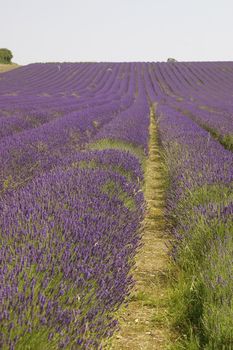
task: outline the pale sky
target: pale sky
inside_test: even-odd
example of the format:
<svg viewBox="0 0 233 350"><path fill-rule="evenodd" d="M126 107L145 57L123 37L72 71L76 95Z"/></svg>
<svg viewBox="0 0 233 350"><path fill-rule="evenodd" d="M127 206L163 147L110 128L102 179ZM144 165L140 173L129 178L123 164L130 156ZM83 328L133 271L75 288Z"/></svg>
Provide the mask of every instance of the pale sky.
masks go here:
<svg viewBox="0 0 233 350"><path fill-rule="evenodd" d="M22 64L37 62L59 62L102 61L166 61L169 56L181 61L233 61L233 0L77 0L0 0L0 47L10 49L14 56L13 61Z"/></svg>

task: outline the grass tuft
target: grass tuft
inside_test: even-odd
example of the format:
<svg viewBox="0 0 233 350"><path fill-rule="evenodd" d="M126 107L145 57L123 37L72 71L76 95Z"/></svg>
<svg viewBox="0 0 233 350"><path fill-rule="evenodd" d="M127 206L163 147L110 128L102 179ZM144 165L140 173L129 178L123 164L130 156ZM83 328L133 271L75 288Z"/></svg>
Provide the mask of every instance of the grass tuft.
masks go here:
<svg viewBox="0 0 233 350"><path fill-rule="evenodd" d="M206 185L189 192L181 201L177 207L176 215L179 219L178 232L182 238L176 255L176 263L174 267L177 272L172 295L170 308L172 317L173 326L183 334L179 343L174 349L191 349L233 349L233 281L232 277L233 265L233 239L232 235L233 225L231 218L221 217L221 210L233 202L233 196L230 188L221 184Z"/></svg>
<svg viewBox="0 0 233 350"><path fill-rule="evenodd" d="M140 161L143 168L144 170L145 166L146 156L144 151L142 147L126 142L120 140L106 139L102 139L88 145L88 148L94 150L114 149L115 149L128 152L132 154L137 157Z"/></svg>

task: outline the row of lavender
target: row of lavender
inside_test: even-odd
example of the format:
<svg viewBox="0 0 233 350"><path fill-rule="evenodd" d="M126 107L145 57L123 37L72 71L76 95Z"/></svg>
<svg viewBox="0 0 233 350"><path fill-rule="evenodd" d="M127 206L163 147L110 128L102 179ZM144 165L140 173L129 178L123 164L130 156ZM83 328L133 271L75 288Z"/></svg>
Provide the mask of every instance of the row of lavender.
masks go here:
<svg viewBox="0 0 233 350"><path fill-rule="evenodd" d="M231 349L233 345L233 316L232 312L233 294L232 275L233 267L232 263L233 243L232 235L233 229L232 219L233 213L233 155L231 151L225 149L210 133L210 129L216 129L218 134L232 133L232 116L233 108L230 88L233 84L232 63L205 64L199 63L181 64L163 64L153 65L153 74L157 74L156 86L151 91L151 96L158 100L157 114L159 127L160 137L164 151L165 160L170 172L170 187L167 197L167 212L169 220L173 228L172 254L179 271L177 282L172 301L172 312L175 326L179 328L185 337L182 341L182 346L186 348L200 349ZM228 69L227 74L221 73L220 68ZM218 94L221 85L223 91Z"/></svg>
<svg viewBox="0 0 233 350"><path fill-rule="evenodd" d="M62 69L59 72L56 65L36 64L34 65L21 68L11 74L6 74L0 81L0 90L2 97L0 101L0 113L1 137L8 136L18 133L26 129L34 128L46 123L55 118L66 115L72 112L84 112L97 107L103 107L113 103L117 104L118 109L126 108L132 103L135 87L134 81L129 81L130 77L130 66L117 66L113 69L107 66L97 65L86 67L84 73L81 69L83 65L61 65ZM41 72L42 68L46 69L47 77L45 78ZM121 80L116 78L123 73L125 73ZM66 85L62 85L60 81L65 81ZM73 86L69 86L71 80Z"/></svg>
<svg viewBox="0 0 233 350"><path fill-rule="evenodd" d="M187 115L208 131L224 145L228 149L233 149L233 104L232 100L233 76L233 66L232 62L219 62L221 63L209 62L203 63L178 63L167 65L162 63L153 66L153 70L162 84L160 87L162 91L161 95L169 105Z"/></svg>
<svg viewBox="0 0 233 350"><path fill-rule="evenodd" d="M4 119L16 116L27 121L27 113L32 109L30 116L36 125L26 127L20 120L20 128L2 136L0 143L1 174L0 229L1 234L0 257L1 264L0 273L1 280L0 293L0 348L5 349L47 348L62 349L100 349L106 338L111 335L116 325L114 313L123 301L133 281L130 272L140 237L140 225L144 211L144 202L141 186L143 179L141 164L138 158L124 150L108 149L107 141L115 139L119 146L132 143L144 158L147 152L149 112L140 65L115 65L103 64L83 67L75 66L81 70L95 70L96 78L90 76L89 83L82 87L83 101L78 97L59 97L59 84L69 84L76 74L62 73L67 64L26 67L3 76L0 103ZM51 79L53 70L64 75L54 83ZM93 150L104 138L107 142L104 150ZM40 80L37 74L42 68L47 70ZM21 88L21 83L24 88L15 95L11 91ZM82 75L76 84L82 85L84 79ZM44 91L51 96L36 96ZM64 92L70 95L70 90L65 85ZM41 101L44 111L37 109ZM93 92L88 88L94 83ZM49 117L43 122L44 114ZM108 77L103 77L102 69ZM36 124L36 118L42 122Z"/></svg>
<svg viewBox="0 0 233 350"><path fill-rule="evenodd" d="M47 102L48 106L43 105L42 100L37 101L37 86L34 93L32 89L30 96L18 94L17 96L10 96L6 102L4 93L0 101L2 111L8 115L0 118L0 123L3 119L2 130L4 137L0 140L1 176L0 180L2 189L18 185L26 179L31 179L33 175L51 167L72 152L84 147L94 136L104 124L108 123L119 113L124 110L129 110L133 103L136 90L136 85L134 70L129 65L127 74L121 76L126 67L116 66L113 71L108 71L109 65L105 64L104 80L103 82L103 74L99 75L98 87L100 92L93 96L89 95L89 85L94 78L92 74L92 65L86 72L89 79L84 80L83 74L77 81L77 88L84 85L83 98L75 98L75 102L65 101L59 96L54 97L56 104L54 108L51 101ZM33 65L14 72L16 76L5 74L2 84L2 94L9 88L3 84L8 78L12 87L14 80L18 87L20 83L24 89L27 84L26 73L33 77L40 72L41 65ZM66 77L67 82L72 78L79 65L75 64L71 74ZM101 91L107 88L106 98L104 100ZM66 64L61 66L61 71L65 70ZM101 64L99 70L102 74L103 69ZM119 81L116 77L116 73L120 74ZM17 114L21 114L16 124ZM6 118L10 128L6 128ZM95 74L98 73L98 67L95 67ZM53 73L54 65L51 65L50 67ZM55 91L58 88L54 82ZM36 77L39 85L40 78ZM46 80L42 86L46 87ZM105 76L107 71L108 80ZM26 106L29 100L30 105ZM38 105L43 109L39 110ZM84 84L88 80L88 85ZM34 128L30 128L33 123Z"/></svg>
<svg viewBox="0 0 233 350"><path fill-rule="evenodd" d="M136 83L129 80L139 78L143 76L149 89L152 85L157 100L163 100L171 105L184 111L189 110L199 120L222 135L232 134L232 97L231 93L233 68L231 62L224 63L180 63L166 64L162 63L114 64L43 64L31 65L6 74L0 81L0 92L4 98L0 103L0 119L6 133L14 133L14 122L16 131L36 126L40 123L40 118L36 118L36 112L48 113L51 118L74 111L81 110L114 101L127 106L131 103L134 96L131 87ZM45 121L42 117L41 123L48 121L44 115ZM11 121L13 130L9 130ZM13 116L12 120L8 116Z"/></svg>
<svg viewBox="0 0 233 350"><path fill-rule="evenodd" d="M1 204L1 249L0 258L2 263L1 276L1 333L1 348L35 348L39 346L61 348L98 348L103 339L111 334L114 325L113 312L123 300L132 281L129 272L139 239L138 231L143 212L143 196L137 183L140 174L140 164L132 155L119 151L100 151L95 154L88 153L72 158L72 163L65 167L37 177L25 187L5 196ZM127 171L127 176L120 174Z"/></svg>

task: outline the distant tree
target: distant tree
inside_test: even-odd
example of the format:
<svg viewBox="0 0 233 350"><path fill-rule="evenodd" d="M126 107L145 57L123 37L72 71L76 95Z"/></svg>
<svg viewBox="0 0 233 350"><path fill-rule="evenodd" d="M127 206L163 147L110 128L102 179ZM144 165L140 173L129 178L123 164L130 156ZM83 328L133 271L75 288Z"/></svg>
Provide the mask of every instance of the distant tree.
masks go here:
<svg viewBox="0 0 233 350"><path fill-rule="evenodd" d="M6 64L10 64L12 63L11 60L13 57L12 52L9 50L5 48L1 48L0 51L0 63Z"/></svg>
<svg viewBox="0 0 233 350"><path fill-rule="evenodd" d="M173 62L177 62L177 60L173 58L169 58L168 57L167 62L171 62L169 63Z"/></svg>

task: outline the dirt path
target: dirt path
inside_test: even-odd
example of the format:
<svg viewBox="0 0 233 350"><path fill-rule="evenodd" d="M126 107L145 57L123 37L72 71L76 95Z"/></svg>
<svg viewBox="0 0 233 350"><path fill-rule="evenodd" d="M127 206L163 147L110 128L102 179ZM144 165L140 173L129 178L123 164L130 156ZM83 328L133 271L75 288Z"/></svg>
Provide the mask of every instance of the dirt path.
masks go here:
<svg viewBox="0 0 233 350"><path fill-rule="evenodd" d="M166 300L168 292L167 281L167 270L168 266L167 249L166 245L168 238L164 231L164 218L163 214L164 206L164 195L165 187L164 176L158 145L155 117L154 112L151 110L150 123L149 155L146 166L145 179L145 197L148 204L148 208L144 222L143 245L136 258L136 268L134 274L136 281L136 285L131 295L129 304L127 308L123 307L119 313L120 331L114 335L110 349L115 350L141 350L166 349L171 341L170 332L166 321L167 315L167 304Z"/></svg>

